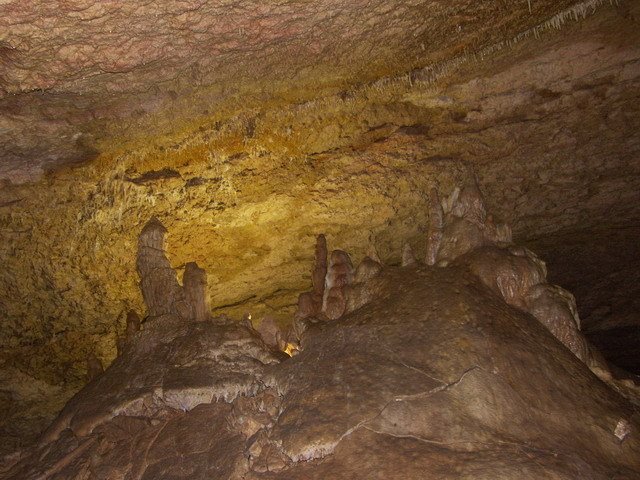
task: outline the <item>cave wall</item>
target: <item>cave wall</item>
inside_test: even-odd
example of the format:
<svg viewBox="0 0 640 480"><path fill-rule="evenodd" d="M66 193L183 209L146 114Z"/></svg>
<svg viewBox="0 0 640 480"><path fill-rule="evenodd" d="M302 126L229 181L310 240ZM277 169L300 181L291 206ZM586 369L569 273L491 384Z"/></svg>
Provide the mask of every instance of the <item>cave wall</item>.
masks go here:
<svg viewBox="0 0 640 480"><path fill-rule="evenodd" d="M10 413L2 428L10 435L16 418L34 415L43 424L84 381L86 355L93 350L107 365L115 356L116 337L125 329L125 314L131 307L143 313L135 265L136 235L151 216L158 216L169 229L168 256L179 271L187 261L195 261L208 272L213 311L240 317L250 313L256 323L269 314L282 323L291 319L297 294L309 287L314 235L324 232L333 246L351 251L357 260L374 247L386 263L399 263L402 245L407 241L423 256L429 190L433 185L444 194L476 174L492 211L513 226L515 237L550 259L550 275L554 282L574 289L584 317L598 324L603 303L621 309L630 296L594 300L592 293L600 284L580 280L608 278L608 289L628 288L632 277L611 274L623 266L633 276L624 253L637 244L638 207L637 196L640 185L640 45L637 2L620 7L603 6L592 17L497 47L485 56L466 55L450 65L435 84L425 72L375 82L302 104L265 106L225 121L207 121L189 133L115 142L89 163L59 168L35 183L5 184L0 192L0 311L3 335L0 341L2 404ZM599 266L588 259L594 244L594 232L604 232L595 244L607 246L610 236L619 239L619 246L608 250L617 260ZM637 318L625 310L625 322L633 324ZM16 382L33 386L27 391L17 391Z"/></svg>

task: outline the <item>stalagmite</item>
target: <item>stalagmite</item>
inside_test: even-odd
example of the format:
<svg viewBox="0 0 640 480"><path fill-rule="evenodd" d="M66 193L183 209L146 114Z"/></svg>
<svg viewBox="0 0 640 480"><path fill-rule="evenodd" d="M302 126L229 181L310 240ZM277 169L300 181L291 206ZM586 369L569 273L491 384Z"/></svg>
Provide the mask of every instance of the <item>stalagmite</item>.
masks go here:
<svg viewBox="0 0 640 480"><path fill-rule="evenodd" d="M125 339L128 343L135 336L138 331L140 331L141 321L140 317L135 310L130 310L127 314L126 322Z"/></svg>
<svg viewBox="0 0 640 480"><path fill-rule="evenodd" d="M458 257L487 243L485 232L486 228L486 214L482 197L476 184L471 182L461 190L457 189L446 199L443 206L444 215L442 238L437 256L438 265L444 266Z"/></svg>
<svg viewBox="0 0 640 480"><path fill-rule="evenodd" d="M87 355L86 364L87 370L86 377L87 383L104 373L104 368L100 359L96 356L94 352L92 352Z"/></svg>
<svg viewBox="0 0 640 480"><path fill-rule="evenodd" d="M301 319L316 315L320 313L322 309L325 290L325 281L327 274L327 260L328 254L326 238L322 233L317 237L315 249L315 259L314 268L312 274L312 291L300 294L298 301L298 305L295 317Z"/></svg>
<svg viewBox="0 0 640 480"><path fill-rule="evenodd" d="M350 257L346 252L339 250L334 250L331 254L325 281L325 287L322 308L323 313L330 319L337 319L341 317L345 310L346 306L345 287L352 283L354 271Z"/></svg>
<svg viewBox="0 0 640 480"><path fill-rule="evenodd" d="M374 299L379 293L379 285L374 280L379 277L383 270L382 265L374 260L367 256L361 262L356 269L352 283L345 288L346 304L344 314L350 313L365 305Z"/></svg>
<svg viewBox="0 0 640 480"><path fill-rule="evenodd" d="M381 264L377 261L369 256L365 256L356 269L354 279L354 283L361 283L366 282L375 277L381 272L383 268Z"/></svg>
<svg viewBox="0 0 640 480"><path fill-rule="evenodd" d="M209 319L209 310L207 298L207 284L206 273L204 269L199 268L195 262L188 262L185 266L185 270L183 276L183 286L187 303L191 306L191 319L198 321L204 321Z"/></svg>
<svg viewBox="0 0 640 480"><path fill-rule="evenodd" d="M282 333L275 320L272 316L265 316L260 322L256 330L267 345L273 348L282 349Z"/></svg>
<svg viewBox="0 0 640 480"><path fill-rule="evenodd" d="M156 218L152 218L145 226L140 234L138 244L137 269L141 279L140 284L144 300L148 310L148 317L151 319L165 315L175 314L185 319L190 317L190 308L186 301L183 289L178 283L176 273L172 268L165 254L165 235L168 231Z"/></svg>
<svg viewBox="0 0 640 480"><path fill-rule="evenodd" d="M605 363L590 347L580 331L580 324L574 299L567 291L546 282L547 271L544 262L528 249L511 244L511 230L507 225L495 223L492 215L487 214L482 195L476 184L469 184L461 190L456 188L443 203L443 210L445 214L440 247L434 256L438 264L443 266L453 262L464 265L479 278L481 282L511 305L531 314L576 356L588 365L597 375L606 380L612 377ZM428 250L431 243L428 237Z"/></svg>
<svg viewBox="0 0 640 480"><path fill-rule="evenodd" d="M487 214L482 194L476 182L470 182L463 189L455 188L451 194L440 203L436 192L432 190L430 197L430 220L427 237L427 254L426 263L430 265L437 264L441 266L445 266L457 258L482 246L499 244L505 246L511 244L511 231L509 227L503 224L496 224L493 216Z"/></svg>
<svg viewBox="0 0 640 480"><path fill-rule="evenodd" d="M519 250L512 250L495 246L484 246L469 252L458 260L463 263L475 274L479 277L481 281L497 294L503 297L505 301L511 305L526 309L525 296L530 288L546 281L546 269L543 263L531 252L524 253Z"/></svg>
<svg viewBox="0 0 640 480"><path fill-rule="evenodd" d="M457 475L465 467L465 478L475 478L480 470L501 478L606 478L624 469L635 479L639 470L637 424L633 407L595 378L573 355L616 388L635 388L633 384L616 383L605 363L592 351L582 334L573 295L546 282L546 265L528 249L506 243L507 233L498 234L478 192L461 190L446 200L447 221L465 228L443 230L443 244L454 241L446 235L483 235L483 244L452 258L445 268L386 268L368 256L354 269L348 253L333 249L327 266L326 240L320 235L316 248L312 290L301 295L292 331L285 336L274 318L266 316L255 331L248 313L240 323L222 316L203 322L182 322L177 313L138 334L140 319L133 310L127 316L128 343L121 356L103 373L101 363L93 352L87 359L88 378L97 378L72 399L38 445L11 467L11 478L47 478L53 472L61 478L120 478L125 471L146 478L192 478L194 472L206 472L197 478L366 478L386 467L386 477L417 478L436 463ZM206 274L194 263L187 263L184 275L184 292L194 320L203 320L206 313ZM144 248L154 248L163 255L161 229L154 226ZM457 450L443 452L442 444L472 446L460 460ZM403 266L417 263L408 244L403 251ZM558 462L558 452L576 462ZM317 311L317 297L323 292L322 311ZM514 443L529 450L514 453ZM494 445L489 463L486 444ZM358 463L364 454L371 463ZM523 465L532 473L522 476ZM224 475L218 468L228 462ZM460 237L461 245L474 244ZM142 448L147 456L134 455ZM535 323L534 316L549 332Z"/></svg>
<svg viewBox="0 0 640 480"><path fill-rule="evenodd" d="M456 217L461 218L479 225L484 225L487 215L482 194L476 182L472 181L463 187L452 203L450 212L446 212Z"/></svg>
<svg viewBox="0 0 640 480"><path fill-rule="evenodd" d="M403 248L402 255L402 263L401 263L403 267L413 265L416 263L416 259L410 244L406 243Z"/></svg>
<svg viewBox="0 0 640 480"><path fill-rule="evenodd" d="M294 315L294 324L289 341L298 344L302 333L306 328L305 319L320 318L324 317L335 320L367 303L372 297L372 293L375 289L370 288L369 282L379 275L383 268L380 262L366 255L355 270L347 253L340 250L334 250L331 255L329 266L327 266L327 248L325 236L320 234L316 246L315 263L312 276L313 282L313 290L299 295L297 309ZM324 274L320 283L320 273ZM376 252L371 246L369 251ZM318 297L321 291L323 296Z"/></svg>
<svg viewBox="0 0 640 480"><path fill-rule="evenodd" d="M487 215L485 226L485 234L488 240L492 243L500 244L504 245L508 245L512 243L512 232L510 227L506 224L502 223L496 224L492 215Z"/></svg>
<svg viewBox="0 0 640 480"><path fill-rule="evenodd" d="M526 308L536 319L546 326L549 331L578 357L586 363L589 359L589 348L584 337L579 331L580 325L574 298L570 293L560 287L546 283L536 285L529 290L525 298Z"/></svg>
<svg viewBox="0 0 640 480"><path fill-rule="evenodd" d="M315 250L315 264L312 276L313 293L322 299L324 293L325 283L325 279L327 271L327 260L328 254L326 238L323 234L318 235Z"/></svg>
<svg viewBox="0 0 640 480"><path fill-rule="evenodd" d="M442 240L443 219L444 215L441 203L436 189L432 187L429 197L429 221L427 233L427 242L425 263L428 265L435 265L439 248Z"/></svg>

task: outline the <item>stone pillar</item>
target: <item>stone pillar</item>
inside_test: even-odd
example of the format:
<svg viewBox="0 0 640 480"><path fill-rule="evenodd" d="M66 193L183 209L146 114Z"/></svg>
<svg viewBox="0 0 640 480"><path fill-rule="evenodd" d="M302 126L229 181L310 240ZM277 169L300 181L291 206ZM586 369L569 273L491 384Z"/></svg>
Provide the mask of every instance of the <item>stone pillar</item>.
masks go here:
<svg viewBox="0 0 640 480"><path fill-rule="evenodd" d="M315 262L312 274L312 291L300 294L298 301L298 307L295 316L296 320L310 317L318 314L322 311L323 298L325 290L325 280L327 272L327 259L328 255L326 238L322 234L317 237L315 249Z"/></svg>
<svg viewBox="0 0 640 480"><path fill-rule="evenodd" d="M183 276L183 287L185 294L186 301L191 306L191 319L198 321L205 321L209 319L209 311L206 288L207 284L206 273L204 269L199 268L195 262L190 262L185 265L185 270Z"/></svg>
<svg viewBox="0 0 640 480"><path fill-rule="evenodd" d="M135 310L131 310L127 314L126 323L125 338L126 342L130 341L140 329L141 321L140 317Z"/></svg>
<svg viewBox="0 0 640 480"><path fill-rule="evenodd" d="M88 383L105 372L101 360L92 352L88 354L86 362L87 368L86 379Z"/></svg>
<svg viewBox="0 0 640 480"><path fill-rule="evenodd" d="M429 201L429 223L427 233L427 243L425 263L428 265L435 265L437 259L438 253L442 239L443 229L444 215L440 200L436 189L432 188L430 192Z"/></svg>
<svg viewBox="0 0 640 480"><path fill-rule="evenodd" d="M345 288L353 282L354 269L350 257L346 252L339 250L334 250L331 255L325 280L325 288L322 307L323 313L330 319L334 320L339 318L344 314L346 307L346 299Z"/></svg>
<svg viewBox="0 0 640 480"><path fill-rule="evenodd" d="M149 318L173 314L178 315L185 319L189 317L190 309L185 299L184 291L177 281L177 276L165 254L165 240L166 228L156 218L152 218L144 227L139 237L137 260L137 269L141 279L140 284L144 300L148 310Z"/></svg>

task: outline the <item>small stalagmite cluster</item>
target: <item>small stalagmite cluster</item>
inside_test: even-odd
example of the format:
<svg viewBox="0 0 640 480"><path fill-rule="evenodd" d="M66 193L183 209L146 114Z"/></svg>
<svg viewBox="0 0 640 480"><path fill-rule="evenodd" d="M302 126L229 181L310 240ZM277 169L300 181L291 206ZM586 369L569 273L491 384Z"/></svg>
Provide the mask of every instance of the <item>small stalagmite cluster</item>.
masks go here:
<svg viewBox="0 0 640 480"><path fill-rule="evenodd" d="M483 197L476 182L470 182L461 189L457 188L442 201L435 187L430 191L429 216L426 239L426 257L424 263L429 266L445 267L452 264L465 266L495 293L501 296L508 304L531 314L571 351L605 380L612 379L606 364L597 352L592 349L580 331L580 323L574 297L567 291L546 281L547 272L544 262L528 249L513 244L511 230L508 225L495 222L492 215L487 213ZM295 317L297 322L311 318L315 319L336 320L362 306L375 297L375 288L371 281L382 269L381 262L367 256L355 270L348 253L335 249L329 256L325 235L319 235L316 244L313 276L313 290L300 295ZM402 253L402 267L419 265L410 245L405 243Z"/></svg>
<svg viewBox="0 0 640 480"><path fill-rule="evenodd" d="M374 280L383 269L382 263L375 252L370 252L355 269L349 254L341 250L333 250L329 255L325 236L321 233L317 238L315 253L315 263L312 275L312 291L300 294L292 328L286 333L281 336L287 339L281 343L281 348L285 350L293 346L292 352L296 354L301 347L302 335L309 325L317 322L337 320L363 306L373 299L379 292L378 286Z"/></svg>
<svg viewBox="0 0 640 480"><path fill-rule="evenodd" d="M148 310L149 319L170 315L176 315L186 320L204 321L208 316L208 307L206 297L206 273L194 262L190 262L185 265L182 287L178 282L176 273L165 254L165 237L167 230L157 218L152 218L144 227L139 237L137 260L137 269L141 279L140 284L144 300Z"/></svg>
<svg viewBox="0 0 640 480"><path fill-rule="evenodd" d="M435 191L431 195L431 212L438 212L430 224L427 260L443 266L455 261L466 266L489 288L504 299L506 303L530 313L547 328L559 340L580 359L589 365L598 375L610 380L608 369L598 354L591 350L585 338L580 332L580 323L574 297L561 287L547 283L546 279L547 273L545 263L529 250L512 244L510 227L495 223L492 216L487 213L482 195L477 184L466 185L461 191L457 189L441 203Z"/></svg>

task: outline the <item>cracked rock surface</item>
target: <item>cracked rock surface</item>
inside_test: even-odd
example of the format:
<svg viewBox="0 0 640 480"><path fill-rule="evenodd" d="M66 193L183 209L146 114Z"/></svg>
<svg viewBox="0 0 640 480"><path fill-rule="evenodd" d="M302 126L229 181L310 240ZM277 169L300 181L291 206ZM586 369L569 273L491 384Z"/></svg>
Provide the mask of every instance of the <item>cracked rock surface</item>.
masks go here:
<svg viewBox="0 0 640 480"><path fill-rule="evenodd" d="M175 316L155 320L138 333L115 363L85 388L68 405L38 446L6 458L0 479L65 478L119 478L322 479L385 478L490 479L636 479L640 474L640 425L637 410L602 383L542 325L486 288L470 271L457 265L444 268L415 265L386 268L378 273L375 299L339 320L313 322L302 335L302 352L286 361L266 347L252 329L220 319L186 324Z"/></svg>

